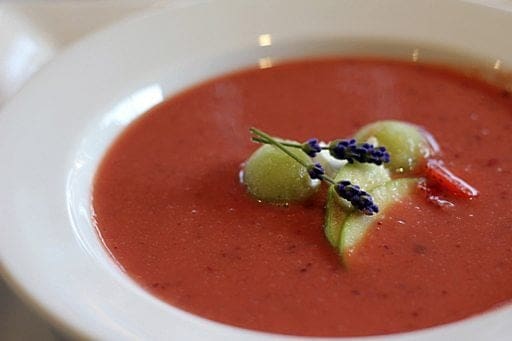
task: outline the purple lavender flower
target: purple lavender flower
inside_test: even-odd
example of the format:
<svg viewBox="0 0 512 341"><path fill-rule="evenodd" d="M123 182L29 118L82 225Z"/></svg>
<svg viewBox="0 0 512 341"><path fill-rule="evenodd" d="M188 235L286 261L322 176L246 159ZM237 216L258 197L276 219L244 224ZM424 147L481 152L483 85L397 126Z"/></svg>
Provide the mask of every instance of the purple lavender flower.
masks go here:
<svg viewBox="0 0 512 341"><path fill-rule="evenodd" d="M309 156L311 157L315 157L317 153L319 153L322 149L319 143L319 139L313 138L308 140L301 145L302 150Z"/></svg>
<svg viewBox="0 0 512 341"><path fill-rule="evenodd" d="M375 148L372 144L366 143L356 143L356 140L352 139L348 140L334 140L329 145L329 151L331 155L337 159L346 160L351 164L355 161L363 163L371 163L379 165L390 162L390 155L384 146Z"/></svg>
<svg viewBox="0 0 512 341"><path fill-rule="evenodd" d="M322 179L325 172L323 168L319 163L316 163L308 167L308 172L312 180L313 179Z"/></svg>
<svg viewBox="0 0 512 341"><path fill-rule="evenodd" d="M377 205L373 202L373 198L365 191L361 190L359 186L351 184L351 181L340 181L334 187L337 194L344 199L348 200L356 209L358 209L367 215L373 215L374 213L378 213L379 210Z"/></svg>

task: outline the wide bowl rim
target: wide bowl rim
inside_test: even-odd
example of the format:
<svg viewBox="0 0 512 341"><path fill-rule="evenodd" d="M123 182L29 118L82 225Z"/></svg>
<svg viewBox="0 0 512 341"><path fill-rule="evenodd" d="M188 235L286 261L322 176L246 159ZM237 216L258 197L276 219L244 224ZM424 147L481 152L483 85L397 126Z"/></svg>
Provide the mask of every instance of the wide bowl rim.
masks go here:
<svg viewBox="0 0 512 341"><path fill-rule="evenodd" d="M179 3L175 6L171 6L163 10L153 10L137 15L91 35L68 48L52 61L23 88L16 97L5 106L0 116L0 124L5 123L9 128L17 125L15 118L21 110L27 108L22 102L29 98L33 98L38 89L47 84L49 79L57 72L65 72L75 61L84 62L91 57L91 51L98 45L104 47L110 41L116 41L124 32L129 31L138 25L148 27L150 21L158 19L160 24L168 17L176 18L178 12L185 9L193 12L195 7L201 9L201 15L209 15L210 11L214 11L217 15L222 7L229 6L228 1L196 1L185 4ZM5 248L0 250L0 267L2 275L13 289L27 302L48 320L71 337L87 338L101 335L107 338L118 336L129 338L135 335L121 333L115 330L94 330L65 316L49 305L47 299L42 299L41 294L33 291L34 281L29 285L21 281L13 267L15 266L12 256L6 257ZM472 16L483 11L490 17L506 14L509 18L512 14L503 10L493 9L469 2L451 0L440 6L445 10L457 8L461 11L468 10ZM269 334L244 330L202 320L202 323L211 323L210 328L224 328L226 335L234 335L258 338ZM343 6L350 8L355 5L355 1L344 1L340 4L330 0L323 0L318 7ZM242 5L237 5L236 9L241 12L245 6L250 6L253 10L271 5L271 1L264 1L257 5L253 3ZM410 333L392 334L395 338L399 335L405 338L426 335L424 329ZM383 9L376 1L368 1L362 10ZM504 52L500 50L492 53L493 60L499 57L507 63L512 63L512 59L505 60ZM311 8L307 1L297 1L293 2L294 8ZM406 1L396 0L388 3L388 7L399 8ZM412 5L408 2L409 6L413 7L428 8L428 1L420 1ZM12 141L13 135L0 138L0 142ZM312 37L327 33L320 30L311 34ZM1 214L12 208L7 204L0 212ZM40 98L36 98L36 103L49 104ZM148 79L138 79L135 83L147 83ZM0 148L0 155L7 153L6 149ZM129 42L123 41L116 46L121 47ZM378 336L371 339L383 339L387 336ZM279 8L281 9L286 7L283 1ZM301 35L307 35L309 31L305 30ZM282 336L287 339L295 337ZM290 6L293 1L287 1ZM276 336L271 333L269 337ZM435 328L446 328L443 326ZM366 32L356 32L360 34Z"/></svg>

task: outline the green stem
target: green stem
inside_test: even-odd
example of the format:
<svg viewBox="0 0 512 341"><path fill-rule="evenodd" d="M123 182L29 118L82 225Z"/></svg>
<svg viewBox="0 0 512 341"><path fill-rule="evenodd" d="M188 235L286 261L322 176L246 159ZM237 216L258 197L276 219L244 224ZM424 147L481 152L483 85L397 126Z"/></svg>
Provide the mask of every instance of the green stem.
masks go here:
<svg viewBox="0 0 512 341"><path fill-rule="evenodd" d="M302 144L294 142L288 142L282 141L284 142L279 142L283 145L288 147L297 148L302 148ZM263 138L258 137L254 137L251 139L255 142L266 144L272 144L271 142ZM329 150L330 147L328 146L321 146L321 149L324 150Z"/></svg>
<svg viewBox="0 0 512 341"><path fill-rule="evenodd" d="M274 145L276 147L291 157L303 166L307 168L311 167L312 165L311 163L307 163L302 160L299 158L294 154L284 147L283 143L279 142L269 135L255 128L250 128L250 132L255 135L260 137L267 141L267 143Z"/></svg>
<svg viewBox="0 0 512 341"><path fill-rule="evenodd" d="M298 143L292 142L288 142L282 141L284 142L279 142L283 145L288 147L297 148L302 148L302 145ZM266 139L258 137L252 137L252 140L255 142L266 144L273 144L273 143Z"/></svg>
<svg viewBox="0 0 512 341"><path fill-rule="evenodd" d="M322 178L322 180L332 185L336 185L337 183L334 181L335 180L326 175L323 175Z"/></svg>
<svg viewBox="0 0 512 341"><path fill-rule="evenodd" d="M300 164L308 169L313 166L313 164L304 162L299 158L283 146L294 147L303 147L297 143L289 142L280 142L275 139L271 136L267 134L262 131L255 128L250 128L250 132L257 136L252 138L252 140L261 143L274 145L276 147L298 162ZM333 179L326 175L321 176L321 180L326 182L332 185L336 185L336 183Z"/></svg>

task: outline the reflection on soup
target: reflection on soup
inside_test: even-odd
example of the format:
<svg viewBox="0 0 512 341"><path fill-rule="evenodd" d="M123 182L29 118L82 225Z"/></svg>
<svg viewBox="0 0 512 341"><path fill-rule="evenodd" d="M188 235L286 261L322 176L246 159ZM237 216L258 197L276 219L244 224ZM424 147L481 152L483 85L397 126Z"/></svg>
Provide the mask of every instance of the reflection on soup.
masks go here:
<svg viewBox="0 0 512 341"><path fill-rule="evenodd" d="M149 291L170 304L206 318L241 327L276 333L330 336L369 335L408 331L455 321L503 304L512 298L512 156L509 145L512 128L512 98L508 92L441 67L374 59L332 59L289 63L266 69L244 71L215 79L188 90L155 107L128 127L109 149L96 175L93 196L93 204L98 230L106 246L128 275ZM320 191L306 203L275 206L255 201L239 183L240 165L258 146L250 141L247 129L252 126L299 141L315 136L328 140L349 136L364 124L381 119L398 119L423 126L437 138L447 167L479 189L480 195L475 200L451 197L454 207L440 208L430 203L418 192L380 216L360 247L349 256L350 267L345 269L322 232L326 190Z"/></svg>

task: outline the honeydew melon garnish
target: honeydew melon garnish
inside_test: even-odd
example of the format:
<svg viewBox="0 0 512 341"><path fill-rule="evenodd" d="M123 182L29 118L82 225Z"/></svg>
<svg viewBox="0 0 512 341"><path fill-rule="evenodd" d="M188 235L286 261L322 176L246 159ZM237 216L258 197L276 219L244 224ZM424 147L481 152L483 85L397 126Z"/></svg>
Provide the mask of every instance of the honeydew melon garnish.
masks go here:
<svg viewBox="0 0 512 341"><path fill-rule="evenodd" d="M337 249L343 261L364 239L377 219L377 215L402 202L418 188L429 191L428 186L432 184L443 189L450 194L471 199L479 193L475 189L445 168L441 161L430 159L438 150L437 144L427 132L418 126L398 121L380 121L365 126L356 135L364 143L354 139L338 139L325 144L314 138L301 143L277 138L255 128L251 128L252 140L263 145L247 160L242 179L249 193L258 200L279 204L306 200L317 191L320 181L328 184L324 229L325 236L331 245Z"/></svg>
<svg viewBox="0 0 512 341"><path fill-rule="evenodd" d="M273 145L262 145L247 161L246 165L243 172L243 181L247 187L248 192L256 198L262 201L279 204L283 204L305 200L318 190L320 182L318 179L312 180L306 168ZM287 151L303 162L308 162L309 158L306 154L297 149L287 147Z"/></svg>
<svg viewBox="0 0 512 341"><path fill-rule="evenodd" d="M392 170L399 173L409 173L413 172L423 165L427 159L437 153L439 148L437 143L432 136L419 126L404 122L392 120L376 121L364 126L355 134L355 138L359 140L365 140L373 138L380 144L385 145L387 150L394 158L386 165Z"/></svg>

